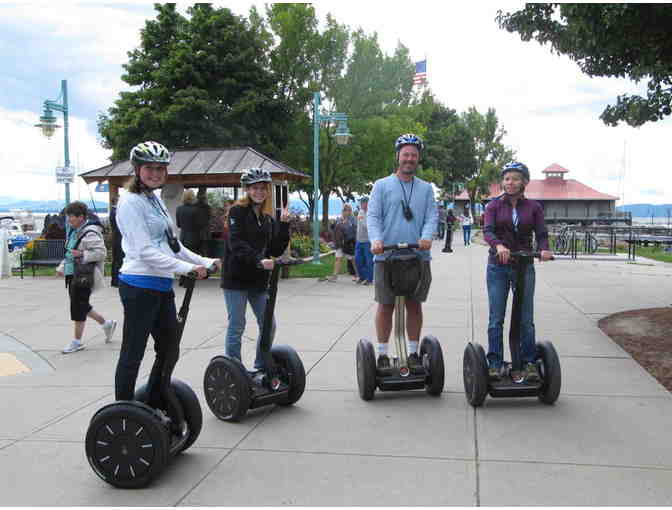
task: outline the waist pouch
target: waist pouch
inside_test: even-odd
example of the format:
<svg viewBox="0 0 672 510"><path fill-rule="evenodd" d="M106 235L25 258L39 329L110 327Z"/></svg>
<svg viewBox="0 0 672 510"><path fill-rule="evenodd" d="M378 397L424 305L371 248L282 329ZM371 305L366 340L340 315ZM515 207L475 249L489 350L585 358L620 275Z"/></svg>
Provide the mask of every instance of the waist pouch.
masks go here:
<svg viewBox="0 0 672 510"><path fill-rule="evenodd" d="M422 274L422 260L420 256L417 252L407 248L392 251L384 262L384 277L388 287L390 288L395 296L402 296L409 297L414 296L420 285Z"/></svg>

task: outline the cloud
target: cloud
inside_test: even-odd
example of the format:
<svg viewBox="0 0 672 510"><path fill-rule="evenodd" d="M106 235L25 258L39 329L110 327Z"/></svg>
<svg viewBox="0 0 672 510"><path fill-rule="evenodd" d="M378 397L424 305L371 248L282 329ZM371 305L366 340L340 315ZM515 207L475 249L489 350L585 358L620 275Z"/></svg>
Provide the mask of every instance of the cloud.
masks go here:
<svg viewBox="0 0 672 510"><path fill-rule="evenodd" d="M643 92L645 84L614 78L592 78L582 73L571 59L551 53L549 47L520 40L519 36L499 29L495 21L497 10L512 11L525 5L521 2L436 3L432 2L315 2L316 12L322 21L329 11L341 23L370 32L377 31L382 49L390 55L400 41L407 47L415 61L427 57L430 88L441 101L460 112L473 105L482 112L493 106L507 132L505 143L516 149L519 158L528 164L536 178L544 168L555 162L571 170L568 176L606 193L624 196L626 203L641 202L672 203L666 149L671 120L648 124L640 128L607 127L597 118L606 105L614 103L618 94ZM33 126L41 112L42 101L58 97L61 78L68 80L72 125L72 160L85 170L106 164L109 153L96 143L96 115L108 109L121 91L130 89L120 78L129 51L138 46L144 22L156 13L150 4L40 3L0 4L0 135L5 142L0 153L0 175L6 185L1 193L25 197L50 198L62 192L63 186L54 186L53 170L63 159L62 131L49 142ZM237 1L215 4L231 8L235 13L246 16L252 3L263 13L265 3ZM638 190L658 190L657 195Z"/></svg>
<svg viewBox="0 0 672 510"><path fill-rule="evenodd" d="M62 196L63 185L56 185L55 168L64 164L64 140L63 129L58 129L51 139L47 139L34 125L38 119L34 111L13 111L0 108L0 140L13 140L13 143L5 144L0 154L0 180L4 183L3 194L10 194L20 198L51 199ZM87 129L87 120L79 117L71 117L69 123L70 128L69 141L71 165L75 167L77 174L109 163L108 158L111 152L103 149L98 143L95 136Z"/></svg>

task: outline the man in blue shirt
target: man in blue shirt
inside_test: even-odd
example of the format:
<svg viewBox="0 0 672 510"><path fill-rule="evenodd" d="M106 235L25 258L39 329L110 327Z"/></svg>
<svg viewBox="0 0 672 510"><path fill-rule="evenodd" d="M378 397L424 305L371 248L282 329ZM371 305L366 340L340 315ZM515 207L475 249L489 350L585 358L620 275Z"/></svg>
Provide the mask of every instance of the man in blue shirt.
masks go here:
<svg viewBox="0 0 672 510"><path fill-rule="evenodd" d="M415 294L406 300L409 365L419 365L418 347L422 323L422 303L426 300L431 282L430 253L433 237L437 227L438 215L432 185L415 176L423 147L422 139L412 134L405 134L398 138L395 145L398 168L396 172L375 182L368 207L367 224L374 260L375 299L378 304L375 321L378 340L378 367L382 369L389 368L390 362L387 353L394 309L394 295L383 275L383 262L388 255L382 251L384 246L401 243L418 244L423 262L421 282Z"/></svg>

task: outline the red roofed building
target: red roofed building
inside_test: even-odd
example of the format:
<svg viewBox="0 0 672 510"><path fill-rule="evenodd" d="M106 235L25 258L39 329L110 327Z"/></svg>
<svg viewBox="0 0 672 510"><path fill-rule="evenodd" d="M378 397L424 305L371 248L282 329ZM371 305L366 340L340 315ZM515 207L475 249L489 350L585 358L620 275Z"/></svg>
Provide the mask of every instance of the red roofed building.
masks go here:
<svg viewBox="0 0 672 510"><path fill-rule="evenodd" d="M547 221L583 221L615 216L615 203L618 197L597 191L574 179L566 179L565 175L570 171L555 163L544 169L545 179L532 179L526 187L525 192L526 198L533 199L540 202L544 210ZM469 201L468 193L464 189L455 199L455 210L461 212ZM490 185L489 196L482 201L487 202L501 195L502 191L499 182Z"/></svg>

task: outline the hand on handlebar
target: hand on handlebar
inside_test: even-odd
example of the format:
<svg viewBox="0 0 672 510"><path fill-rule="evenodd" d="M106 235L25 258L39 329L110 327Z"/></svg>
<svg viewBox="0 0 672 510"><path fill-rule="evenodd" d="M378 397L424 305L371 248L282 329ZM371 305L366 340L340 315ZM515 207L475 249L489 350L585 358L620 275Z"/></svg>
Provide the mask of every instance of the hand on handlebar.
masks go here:
<svg viewBox="0 0 672 510"><path fill-rule="evenodd" d="M546 250L542 250L540 254L540 260L541 262L546 261L553 260L554 258L552 251Z"/></svg>
<svg viewBox="0 0 672 510"><path fill-rule="evenodd" d="M498 244L496 248L497 252L497 257L500 263L503 264L508 264L511 256L510 251L507 247L502 244Z"/></svg>
<svg viewBox="0 0 672 510"><path fill-rule="evenodd" d="M372 243L371 250L372 253L378 255L383 253L384 249L384 245L382 240L377 240Z"/></svg>
<svg viewBox="0 0 672 510"><path fill-rule="evenodd" d="M215 259L215 260L211 266L209 271L210 273L214 273L222 269L222 260L220 259Z"/></svg>
<svg viewBox="0 0 672 510"><path fill-rule="evenodd" d="M432 244L432 240L422 239L420 239L418 245L419 243L419 250L424 250L426 251L431 250Z"/></svg>
<svg viewBox="0 0 672 510"><path fill-rule="evenodd" d="M260 262L264 270L273 270L275 263L276 262L272 259L262 259Z"/></svg>
<svg viewBox="0 0 672 510"><path fill-rule="evenodd" d="M208 274L208 269L204 266L195 266L195 267L191 272L191 273L195 273L196 277L196 279L203 279L207 278Z"/></svg>

